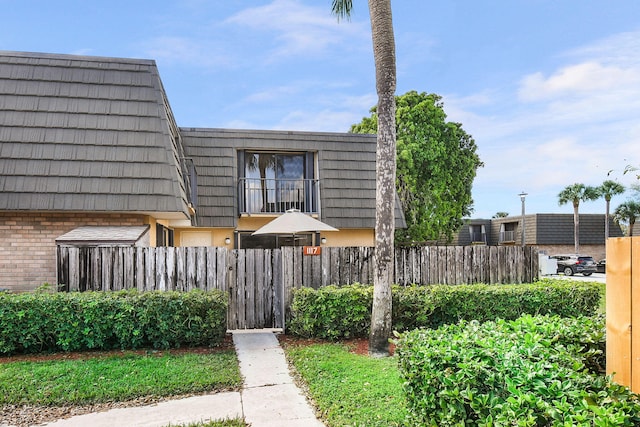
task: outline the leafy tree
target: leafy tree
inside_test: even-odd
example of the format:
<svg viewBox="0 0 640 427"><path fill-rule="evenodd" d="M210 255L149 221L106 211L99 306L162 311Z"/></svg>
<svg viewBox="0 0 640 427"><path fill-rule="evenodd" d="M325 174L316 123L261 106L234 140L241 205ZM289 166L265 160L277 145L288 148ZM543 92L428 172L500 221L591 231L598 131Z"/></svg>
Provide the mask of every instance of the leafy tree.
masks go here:
<svg viewBox="0 0 640 427"><path fill-rule="evenodd" d="M470 214L473 201L471 196L472 184L477 170L482 164L476 152L477 147L473 139L464 131L459 123L447 122L440 95L421 93L411 91L396 97L397 164L396 185L407 224L407 229L396 231L396 243L419 242L443 238L449 241L462 225L462 218ZM377 107L372 107L371 116L363 118L361 122L351 127L351 133L377 133Z"/></svg>
<svg viewBox="0 0 640 427"><path fill-rule="evenodd" d="M378 98L378 124L376 158L376 198L374 290L369 346L370 355L380 357L389 355L389 341L392 331L392 307L391 286L394 267L395 194L396 152L395 100L396 78L395 43L390 0L368 0L376 77L376 90ZM338 18L349 17L352 7L352 0L332 0L332 11Z"/></svg>
<svg viewBox="0 0 640 427"><path fill-rule="evenodd" d="M600 197L597 188L585 185L581 183L576 183L566 187L558 194L559 205L563 205L571 202L574 210L574 245L575 253L579 254L579 205L581 201L595 200Z"/></svg>
<svg viewBox="0 0 640 427"><path fill-rule="evenodd" d="M628 224L628 236L633 236L633 229L636 221L640 216L640 203L634 200L628 200L617 207L614 212L614 220L619 224Z"/></svg>
<svg viewBox="0 0 640 427"><path fill-rule="evenodd" d="M625 192L625 187L621 184L615 181L609 180L605 180L597 189L601 197L605 199L606 203L605 220L605 241L609 236L609 227L610 205L611 198L616 195L621 194Z"/></svg>
<svg viewBox="0 0 640 427"><path fill-rule="evenodd" d="M493 218L504 218L509 216L509 213L502 211L500 211L498 212L491 217Z"/></svg>

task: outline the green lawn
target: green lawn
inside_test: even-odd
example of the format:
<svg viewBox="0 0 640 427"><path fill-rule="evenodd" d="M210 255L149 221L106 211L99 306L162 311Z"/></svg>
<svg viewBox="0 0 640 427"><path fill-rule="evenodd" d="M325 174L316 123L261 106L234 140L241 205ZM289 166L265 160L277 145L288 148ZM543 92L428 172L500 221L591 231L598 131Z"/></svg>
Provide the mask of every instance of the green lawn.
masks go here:
<svg viewBox="0 0 640 427"><path fill-rule="evenodd" d="M69 404L84 404L115 401L124 401L143 396L166 396L193 393L233 390L238 390L243 384L234 350L228 350L209 354L186 353L177 355L165 354L160 356L132 354L80 360L53 360L37 362L22 362L0 363L0 404L6 404L50 406Z"/></svg>
<svg viewBox="0 0 640 427"><path fill-rule="evenodd" d="M314 344L307 346L287 346L285 350L288 357L309 388L309 392L327 426L368 426L402 426L406 414L406 404L402 390L402 385L397 366L397 357L376 359L350 353L346 346L339 344Z"/></svg>

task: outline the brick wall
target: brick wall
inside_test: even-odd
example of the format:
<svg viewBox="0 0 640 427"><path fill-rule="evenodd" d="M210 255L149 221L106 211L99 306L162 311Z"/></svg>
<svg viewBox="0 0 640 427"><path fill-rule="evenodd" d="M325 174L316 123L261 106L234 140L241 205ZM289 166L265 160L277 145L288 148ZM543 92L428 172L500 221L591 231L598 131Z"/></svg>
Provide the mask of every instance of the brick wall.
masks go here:
<svg viewBox="0 0 640 427"><path fill-rule="evenodd" d="M56 284L56 248L55 239L63 234L81 226L113 226L144 225L146 216L140 215L116 214L56 213L0 212L0 289L9 289L13 291L26 291L33 290L44 283Z"/></svg>

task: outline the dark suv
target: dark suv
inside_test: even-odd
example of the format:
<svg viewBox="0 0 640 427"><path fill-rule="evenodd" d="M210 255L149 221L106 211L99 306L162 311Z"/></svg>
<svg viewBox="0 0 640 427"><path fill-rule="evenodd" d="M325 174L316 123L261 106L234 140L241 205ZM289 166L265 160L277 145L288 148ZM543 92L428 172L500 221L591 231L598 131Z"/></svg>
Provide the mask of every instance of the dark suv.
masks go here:
<svg viewBox="0 0 640 427"><path fill-rule="evenodd" d="M597 266L595 261L591 256L577 255L569 254L571 255L555 255L550 257L557 260L557 273L563 273L567 276L571 276L578 273L588 276L595 272L596 272Z"/></svg>

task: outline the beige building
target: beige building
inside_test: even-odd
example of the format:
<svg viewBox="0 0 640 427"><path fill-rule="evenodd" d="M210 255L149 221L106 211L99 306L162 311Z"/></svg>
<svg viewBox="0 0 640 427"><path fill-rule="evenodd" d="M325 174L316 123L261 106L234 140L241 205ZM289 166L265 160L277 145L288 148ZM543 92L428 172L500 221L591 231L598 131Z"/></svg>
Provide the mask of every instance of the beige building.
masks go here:
<svg viewBox="0 0 640 427"><path fill-rule="evenodd" d="M152 60L110 58L0 51L0 289L23 291L56 281L56 245L222 246L232 248L278 247L285 245L370 246L374 244L375 202L375 135L306 132L181 128L176 124L156 66ZM289 209L297 209L336 228L338 232L298 234L295 238L285 235L255 236L251 233ZM397 227L404 227L402 212L396 208ZM143 234L130 240L131 226Z"/></svg>

